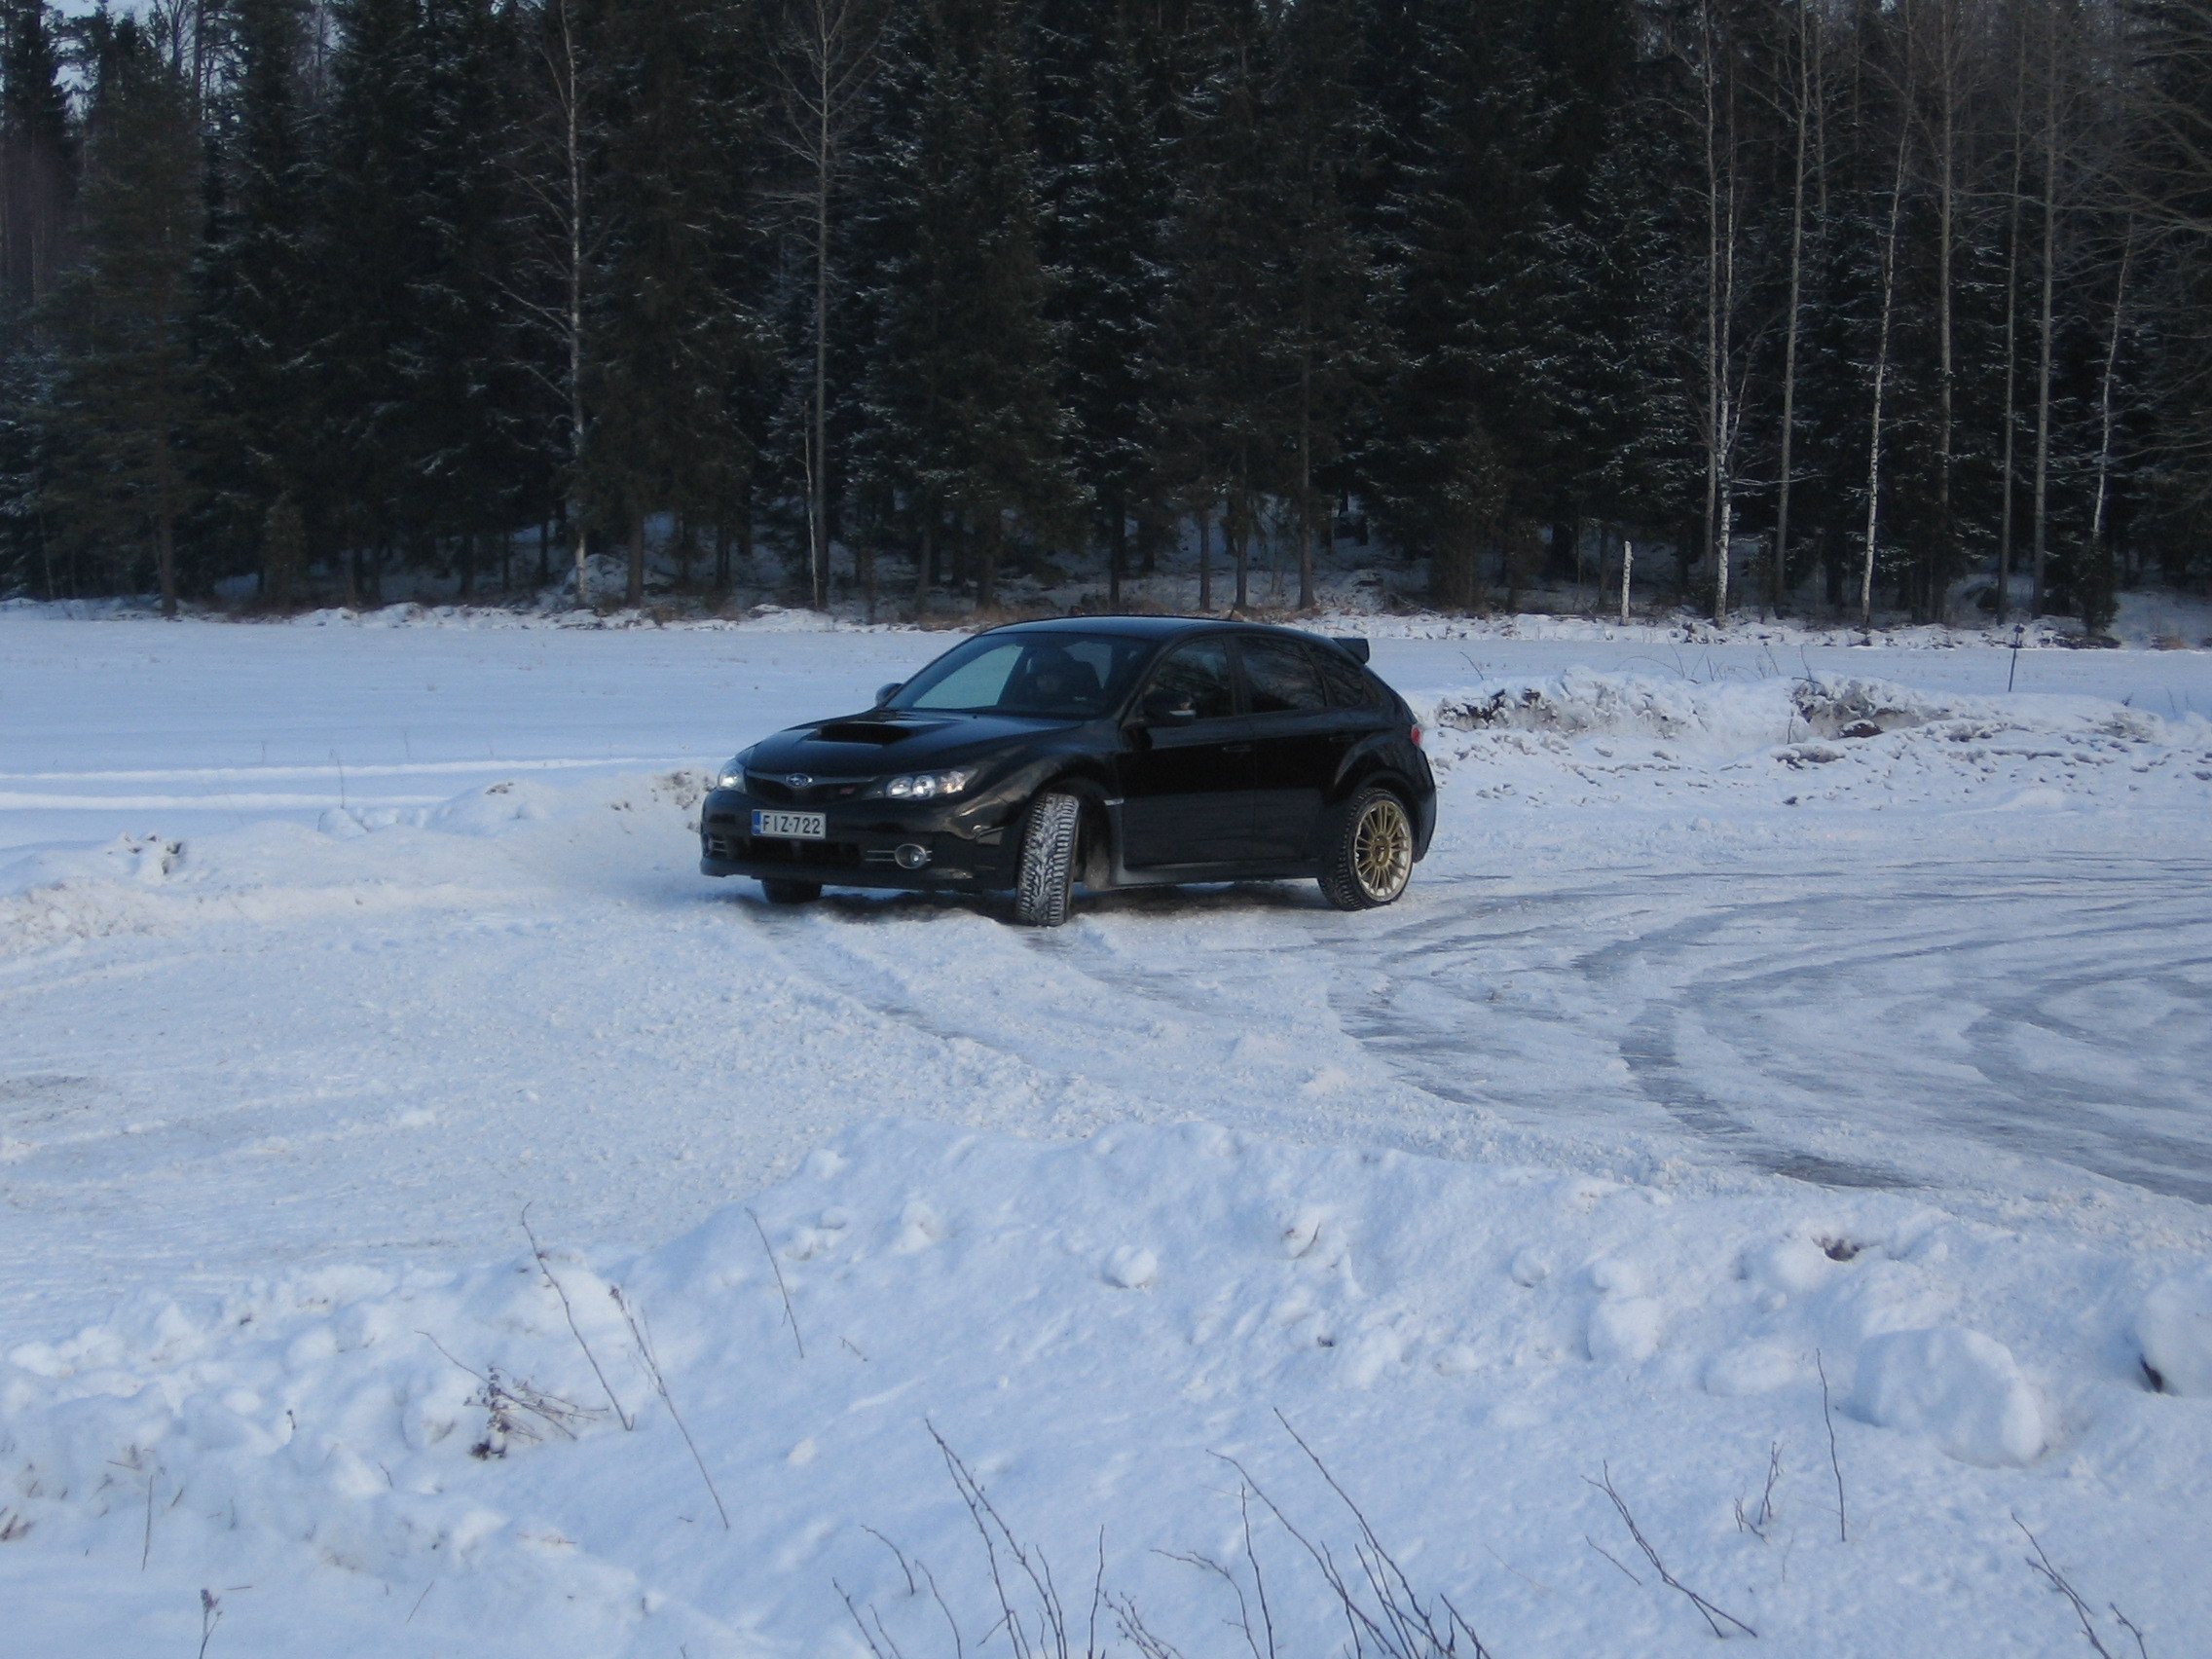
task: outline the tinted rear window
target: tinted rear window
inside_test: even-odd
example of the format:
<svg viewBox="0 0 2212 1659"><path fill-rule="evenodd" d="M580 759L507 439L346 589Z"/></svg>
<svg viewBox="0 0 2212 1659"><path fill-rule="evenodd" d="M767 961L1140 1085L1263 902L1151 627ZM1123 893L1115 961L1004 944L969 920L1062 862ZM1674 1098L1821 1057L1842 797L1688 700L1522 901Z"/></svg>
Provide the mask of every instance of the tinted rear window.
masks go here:
<svg viewBox="0 0 2212 1659"><path fill-rule="evenodd" d="M1249 636L1238 641L1254 714L1324 710L1328 705L1328 695L1311 657L1300 642Z"/></svg>
<svg viewBox="0 0 2212 1659"><path fill-rule="evenodd" d="M1332 648L1316 648L1313 653L1327 687L1331 706L1339 708L1382 707L1387 701L1382 689L1365 670L1343 653Z"/></svg>

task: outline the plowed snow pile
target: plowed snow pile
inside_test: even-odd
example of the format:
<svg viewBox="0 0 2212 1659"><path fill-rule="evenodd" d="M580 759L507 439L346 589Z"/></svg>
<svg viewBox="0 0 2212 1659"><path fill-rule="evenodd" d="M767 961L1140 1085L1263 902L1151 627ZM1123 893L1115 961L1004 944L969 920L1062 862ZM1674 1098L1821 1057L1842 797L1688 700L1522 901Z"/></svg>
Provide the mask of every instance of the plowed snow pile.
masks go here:
<svg viewBox="0 0 2212 1659"><path fill-rule="evenodd" d="M2067 1610L2023 1565L2025 1524L2099 1613L2116 1603L2158 1653L2184 1654L2212 1620L2202 1479L2212 1399L2151 1391L2147 1343L2168 1387L2204 1388L2212 1295L2192 1257L2055 1248L1894 1197L1786 1192L1701 1200L1582 1176L1259 1144L1211 1126L1120 1130L1056 1148L904 1124L862 1130L815 1153L800 1176L645 1256L528 1252L461 1273L325 1269L192 1307L150 1298L64 1343L19 1346L0 1370L0 1518L10 1577L37 1562L46 1653L189 1648L206 1585L221 1599L223 1652L832 1655L880 1650L999 1649L986 1532L1024 1629L1051 1616L1013 1547L1051 1585L1079 1644L1099 1600L1102 1638L1142 1627L1185 1654L1244 1650L1232 1623L1265 1587L1282 1653L1341 1652L1345 1614L1300 1536L1336 1562L1372 1616L1358 1519L1406 1574L1397 1602L1455 1609L1497 1654L1701 1654L1713 1639L1696 1607L1662 1582L1598 1483L1608 1481L1671 1573L1783 1654L1880 1656L2065 1651Z"/></svg>
<svg viewBox="0 0 2212 1659"><path fill-rule="evenodd" d="M2160 807L2212 801L2212 722L2193 714L2173 721L2098 698L2051 696L1993 698L1936 694L1880 681L1828 677L1720 683L1574 671L1545 680L1505 682L1438 697L1432 706L1440 736L1432 756L1486 792L1593 785L1610 801L1637 803L1699 796L1784 805L2045 807L2089 802Z"/></svg>

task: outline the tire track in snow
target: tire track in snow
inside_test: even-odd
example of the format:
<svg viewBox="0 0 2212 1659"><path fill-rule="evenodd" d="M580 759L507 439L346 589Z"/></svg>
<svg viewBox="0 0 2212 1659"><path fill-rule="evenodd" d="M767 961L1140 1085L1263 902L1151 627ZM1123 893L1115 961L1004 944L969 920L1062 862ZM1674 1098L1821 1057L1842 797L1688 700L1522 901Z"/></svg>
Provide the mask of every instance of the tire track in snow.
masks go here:
<svg viewBox="0 0 2212 1659"><path fill-rule="evenodd" d="M1342 974L1347 1029L1416 1085L1447 1098L1495 1100L1500 1090L1468 1091L1466 1030L1509 1024L1571 1028L1610 1041L1634 1088L1711 1151L1765 1170L1832 1185L1897 1185L1958 1177L1979 1153L2053 1161L2168 1195L2212 1202L2212 866L2207 861L2076 856L2011 871L1953 864L1787 871L1788 899L1732 899L1761 873L1634 872L1613 883L1494 894L1457 924L1437 916L1375 940L1365 962L1355 936ZM1565 1066L1510 1103L1521 1112L1587 1119L1621 1101L1606 1078ZM2061 1011L2062 1000L2085 991L2130 1003L2152 994L2170 1004L2152 1019L2104 1030ZM1501 925L1497 909L1535 901L1553 911L1547 923ZM2038 1036L2072 1049L2076 1068L2022 1052ZM1543 995L1499 998L1500 979L1534 983ZM1382 992L1348 986L1363 969L1384 979ZM1617 935L1595 947L1573 948L1590 930Z"/></svg>

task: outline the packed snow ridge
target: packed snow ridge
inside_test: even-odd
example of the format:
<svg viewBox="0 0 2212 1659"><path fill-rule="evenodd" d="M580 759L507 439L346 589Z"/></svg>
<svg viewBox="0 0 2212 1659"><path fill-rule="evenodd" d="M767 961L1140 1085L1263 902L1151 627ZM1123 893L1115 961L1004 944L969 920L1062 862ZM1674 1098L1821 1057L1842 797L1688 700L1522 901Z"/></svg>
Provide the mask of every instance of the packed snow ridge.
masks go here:
<svg viewBox="0 0 2212 1659"><path fill-rule="evenodd" d="M1900 1196L1786 1190L1683 1202L1665 1190L1554 1172L1266 1144L1207 1124L1122 1129L1054 1147L910 1123L866 1128L813 1154L800 1175L658 1251L617 1258L547 1240L465 1272L320 1269L197 1307L150 1297L63 1342L20 1345L0 1368L0 1530L66 1578L147 1559L103 1616L177 1585L227 1584L239 1650L273 1651L327 1608L319 1652L854 1654L865 1629L911 1653L948 1644L947 1618L981 1651L1001 1609L963 1477L1083 1622L1097 1583L1114 1622L1197 1653L1231 1650L1221 1623L1265 1587L1285 1653L1340 1652L1345 1614L1304 1540L1353 1562L1363 1518L1423 1602L1450 1602L1495 1653L1686 1654L1711 1640L1696 1608L1660 1583L1597 1482L1609 1482L1671 1573L1784 1653L1884 1655L2064 1649L2063 1608L2021 1565L2024 1522L2098 1608L2115 1602L2167 1653L2212 1623L2212 1591L2180 1566L2212 1545L2200 1486L2212 1395L2212 1273L2180 1252L2101 1255L1966 1223ZM1015 1617L1047 1616L1036 1589L1016 1581Z"/></svg>

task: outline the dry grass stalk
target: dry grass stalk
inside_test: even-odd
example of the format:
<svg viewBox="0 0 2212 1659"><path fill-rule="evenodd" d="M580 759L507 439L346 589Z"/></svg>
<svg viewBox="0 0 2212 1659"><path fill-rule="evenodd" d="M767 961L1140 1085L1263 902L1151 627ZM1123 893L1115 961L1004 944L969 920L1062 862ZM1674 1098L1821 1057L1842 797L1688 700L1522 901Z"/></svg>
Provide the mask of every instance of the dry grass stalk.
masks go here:
<svg viewBox="0 0 2212 1659"><path fill-rule="evenodd" d="M467 1403L488 1413L486 1435L469 1449L471 1456L482 1461L504 1457L514 1443L530 1444L544 1439L548 1430L571 1441L577 1438L573 1425L603 1414L538 1388L525 1380L509 1378L495 1364L480 1372L461 1361L428 1332L418 1332L453 1364L479 1380L479 1388Z"/></svg>
<svg viewBox="0 0 2212 1659"><path fill-rule="evenodd" d="M2099 1659L2117 1659L2099 1636L2091 1611L2085 1601L2051 1561L2041 1543L2015 1513L2011 1517L2036 1553L2024 1559L2027 1566L2067 1601L2078 1619L2083 1636ZM2142 1631L2113 1604L2107 1604L2117 1622L2132 1637L2140 1659L2148 1659L2147 1645Z"/></svg>
<svg viewBox="0 0 2212 1659"><path fill-rule="evenodd" d="M1359 1535L1353 1549L1360 1572L1356 1581L1341 1568L1329 1548L1309 1538L1235 1458L1223 1458L1315 1563L1346 1619L1355 1659L1372 1653L1384 1659L1491 1659L1491 1654L1471 1625L1445 1595L1424 1601L1370 1525L1362 1509L1278 1409L1276 1419L1353 1517Z"/></svg>
<svg viewBox="0 0 2212 1659"><path fill-rule="evenodd" d="M1832 1414L1829 1385L1825 1370L1825 1361L1821 1352L1816 1349L1816 1367L1820 1378L1824 1418L1837 1497L1838 1541L1848 1543L1848 1526L1844 1485Z"/></svg>
<svg viewBox="0 0 2212 1659"><path fill-rule="evenodd" d="M674 1401L652 1347L643 1310L626 1298L618 1286L609 1287L609 1295L627 1322L652 1385L668 1410L695 1462L726 1531L731 1529L730 1519L701 1454Z"/></svg>
<svg viewBox="0 0 2212 1659"><path fill-rule="evenodd" d="M802 1361L805 1357L803 1344L792 1300L773 1247L756 1213L748 1206L747 1213L753 1220L759 1235L782 1298L786 1315L793 1338L798 1356Z"/></svg>
<svg viewBox="0 0 2212 1659"><path fill-rule="evenodd" d="M1735 1503L1735 1518L1739 1529L1766 1541L1775 1517L1774 1493L1781 1470L1781 1450L1779 1441L1770 1445L1770 1457L1762 1494L1754 1510L1748 1513L1744 1498L1740 1495Z"/></svg>
<svg viewBox="0 0 2212 1659"><path fill-rule="evenodd" d="M560 1300L569 1327L599 1381L618 1420L626 1431L634 1429L635 1420L624 1409L580 1329L565 1286L553 1272L548 1256L529 1224L528 1213L530 1205L526 1204L521 1215L521 1224L541 1272Z"/></svg>
<svg viewBox="0 0 2212 1659"><path fill-rule="evenodd" d="M1702 1615L1716 1638L1726 1639L1728 1631L1722 1628L1724 1623L1747 1636L1755 1638L1757 1633L1745 1622L1720 1608L1675 1577L1641 1529L1628 1505L1612 1483L1608 1465L1603 1465L1603 1479L1588 1482L1610 1499L1634 1541L1663 1584L1687 1598Z"/></svg>

